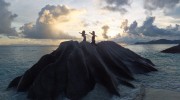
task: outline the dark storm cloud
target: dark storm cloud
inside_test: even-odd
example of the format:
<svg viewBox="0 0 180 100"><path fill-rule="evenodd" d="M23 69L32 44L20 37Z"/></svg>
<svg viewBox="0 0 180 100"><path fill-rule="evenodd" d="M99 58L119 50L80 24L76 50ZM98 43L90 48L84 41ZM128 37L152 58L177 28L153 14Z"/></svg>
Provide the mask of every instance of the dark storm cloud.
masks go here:
<svg viewBox="0 0 180 100"><path fill-rule="evenodd" d="M127 11L125 7L125 6L129 6L130 4L130 0L102 0L106 2L106 6L103 7L103 9L116 12L118 11L119 12L122 14L125 14Z"/></svg>
<svg viewBox="0 0 180 100"><path fill-rule="evenodd" d="M124 30L125 33L129 28L128 25L128 20L126 18L122 23L120 27L121 28Z"/></svg>
<svg viewBox="0 0 180 100"><path fill-rule="evenodd" d="M180 39L180 25L176 24L175 26L169 25L171 26L167 26L166 30L167 28L167 31L171 31L169 32L176 34L178 39Z"/></svg>
<svg viewBox="0 0 180 100"><path fill-rule="evenodd" d="M0 28L0 35L3 34L1 35L12 36L17 36L18 35L14 27L13 29L11 26L12 22L17 16L16 14L11 14L13 13L9 11L8 8L10 4L10 3L5 2L4 0L0 0L0 25L1 23Z"/></svg>
<svg viewBox="0 0 180 100"><path fill-rule="evenodd" d="M170 30L176 31L180 31L180 25L176 24L174 27L171 25L167 26L167 29Z"/></svg>
<svg viewBox="0 0 180 100"><path fill-rule="evenodd" d="M168 16L170 16L174 18L180 18L180 6L174 8L173 9L164 11L164 14Z"/></svg>
<svg viewBox="0 0 180 100"><path fill-rule="evenodd" d="M131 33L133 32L137 32L136 31L138 24L135 20L129 27L128 31Z"/></svg>
<svg viewBox="0 0 180 100"><path fill-rule="evenodd" d="M143 22L142 26L138 26L138 24L135 20L132 24L129 25L131 26L124 25L128 28L124 28L124 32L127 34L124 36L119 34L114 38L112 39L117 42L128 43L134 43L140 41L146 41L162 39L180 39L180 25L176 24L175 26L170 25L165 28L160 28L155 25L154 26L155 17L147 17L145 21Z"/></svg>
<svg viewBox="0 0 180 100"><path fill-rule="evenodd" d="M155 22L155 17L147 17L143 24L143 27L146 28L153 26L154 20Z"/></svg>
<svg viewBox="0 0 180 100"><path fill-rule="evenodd" d="M103 6L103 9L116 12L117 11L121 13L122 14L124 14L128 11L124 8L114 7L109 6L105 6L104 8Z"/></svg>
<svg viewBox="0 0 180 100"><path fill-rule="evenodd" d="M180 2L180 0L144 0L144 8L148 11L146 12L150 13L154 10L159 9L163 9L165 11L173 8L177 6L176 5Z"/></svg>
<svg viewBox="0 0 180 100"><path fill-rule="evenodd" d="M107 34L108 33L109 27L108 25L104 25L102 28L103 32L102 34L103 38L108 39L109 38Z"/></svg>
<svg viewBox="0 0 180 100"><path fill-rule="evenodd" d="M74 11L76 11L75 9L71 9L64 5L52 6L54 5L48 5L41 9L40 13L39 11L39 15L38 19L37 19L35 24L31 23L28 23L21 27L20 29L24 35L24 37L28 38L43 39L71 39L76 37L74 37L69 35L60 30L56 31L53 28L53 27L57 22L60 23L68 22L70 20L68 16L70 14Z"/></svg>
<svg viewBox="0 0 180 100"><path fill-rule="evenodd" d="M175 37L180 38L180 27L179 25L175 25L173 28L173 26L169 26L166 28L160 28L153 24L155 20L155 17L147 17L145 21L144 21L142 26L138 27L138 24L135 20L130 26L124 25L127 27L123 29L125 30L124 31L130 35L132 34L133 35L139 35L139 36L141 35L151 37Z"/></svg>

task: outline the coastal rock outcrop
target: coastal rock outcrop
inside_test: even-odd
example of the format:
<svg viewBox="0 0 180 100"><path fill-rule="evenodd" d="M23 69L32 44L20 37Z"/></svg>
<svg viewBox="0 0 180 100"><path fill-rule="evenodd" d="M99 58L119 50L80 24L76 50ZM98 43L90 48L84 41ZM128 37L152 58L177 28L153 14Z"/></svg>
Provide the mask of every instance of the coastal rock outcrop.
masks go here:
<svg viewBox="0 0 180 100"><path fill-rule="evenodd" d="M100 42L96 44L92 44L84 41L80 43L76 41L67 41L61 43L57 49L51 53L43 56L38 62L29 69L22 75L17 77L13 80L9 84L8 88L14 88L18 91L23 92L27 91L29 98L33 100L52 100L56 99L59 95L63 95L72 100L79 100L90 92L94 87L96 83L98 83L105 87L110 93L115 95L119 95L118 90L118 85L125 85L129 87L135 87L129 82L134 79L133 74L144 74L153 71L158 71L154 68L154 64L148 59L142 57L138 55L130 50L125 48L114 42L110 41L106 41Z"/></svg>
<svg viewBox="0 0 180 100"><path fill-rule="evenodd" d="M180 43L179 45L166 49L160 52L167 53L180 53Z"/></svg>

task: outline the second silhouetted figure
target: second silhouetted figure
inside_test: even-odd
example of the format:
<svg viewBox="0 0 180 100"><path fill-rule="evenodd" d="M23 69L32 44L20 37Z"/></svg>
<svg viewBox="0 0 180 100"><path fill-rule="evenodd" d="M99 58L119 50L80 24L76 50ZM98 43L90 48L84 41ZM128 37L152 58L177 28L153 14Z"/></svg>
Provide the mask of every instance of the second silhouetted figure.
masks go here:
<svg viewBox="0 0 180 100"><path fill-rule="evenodd" d="M96 34L95 36L95 31L91 32L93 33L89 33L92 35L92 42L90 43L95 44L96 44L95 41Z"/></svg>

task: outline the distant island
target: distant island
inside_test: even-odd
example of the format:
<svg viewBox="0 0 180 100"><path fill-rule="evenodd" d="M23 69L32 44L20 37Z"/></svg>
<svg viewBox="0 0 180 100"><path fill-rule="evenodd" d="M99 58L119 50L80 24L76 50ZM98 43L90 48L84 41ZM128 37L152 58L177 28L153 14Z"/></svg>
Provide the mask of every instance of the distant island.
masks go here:
<svg viewBox="0 0 180 100"><path fill-rule="evenodd" d="M154 40L147 42L137 42L134 44L180 44L180 40L170 40L164 39L160 39L158 40Z"/></svg>

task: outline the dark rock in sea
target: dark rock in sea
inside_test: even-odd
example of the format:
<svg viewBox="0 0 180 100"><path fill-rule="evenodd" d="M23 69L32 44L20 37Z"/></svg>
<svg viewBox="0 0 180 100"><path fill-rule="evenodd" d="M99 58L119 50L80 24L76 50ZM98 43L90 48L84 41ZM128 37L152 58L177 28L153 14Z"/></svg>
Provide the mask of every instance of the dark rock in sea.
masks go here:
<svg viewBox="0 0 180 100"><path fill-rule="evenodd" d="M130 82L130 80L134 80L133 74L144 74L153 71L158 71L154 68L154 64L148 59L144 58L129 50L119 45L114 42L109 41L101 42L95 45L87 42L82 42L78 43L77 41L68 41L66 42L62 42L58 48L50 54L44 56L34 65L23 74L23 75L16 78L9 84L8 88L14 88L18 91L22 92L23 91L27 91L29 98L33 100L52 100L56 99L59 95L63 95L72 100L79 100L90 92L94 87L96 83L98 83L105 87L110 93L115 95L119 95L117 86L121 84L130 87L134 87Z"/></svg>
<svg viewBox="0 0 180 100"><path fill-rule="evenodd" d="M180 43L179 45L166 49L160 52L167 53L180 53Z"/></svg>

